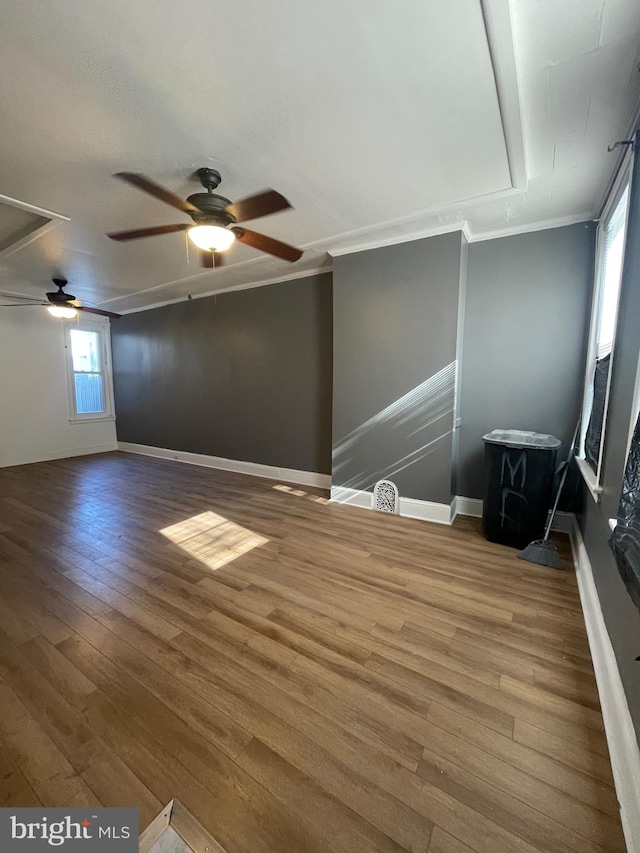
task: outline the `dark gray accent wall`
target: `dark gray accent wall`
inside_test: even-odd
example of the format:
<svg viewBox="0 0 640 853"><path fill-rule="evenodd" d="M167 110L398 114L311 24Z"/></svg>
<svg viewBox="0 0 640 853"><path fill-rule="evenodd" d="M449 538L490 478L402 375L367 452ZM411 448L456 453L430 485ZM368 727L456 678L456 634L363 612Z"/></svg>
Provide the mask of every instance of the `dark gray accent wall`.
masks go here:
<svg viewBox="0 0 640 853"><path fill-rule="evenodd" d="M482 499L484 486L484 446L481 436L496 428L512 428L553 434L563 441L565 452L575 428L582 400L589 316L591 305L596 228L592 222L472 243L469 248L464 334L464 350L461 373L461 419L458 476L458 495Z"/></svg>
<svg viewBox="0 0 640 853"><path fill-rule="evenodd" d="M606 430L601 481L603 492L597 505L584 487L584 510L579 516L579 521L591 565L607 629L613 646L631 714L639 741L640 737L640 662L634 659L640 655L640 613L631 600L621 579L608 543L610 537L609 518L616 517L623 476L640 348L640 167L637 160L630 202L625 255L615 346L613 357L609 407Z"/></svg>
<svg viewBox="0 0 640 853"><path fill-rule="evenodd" d="M369 491L380 478L391 478L397 485L401 496L443 503L451 501L452 437L457 323L462 234L457 232L339 257L334 260L334 330L333 485Z"/></svg>
<svg viewBox="0 0 640 853"><path fill-rule="evenodd" d="M194 300L124 316L111 324L118 440L122 441L328 474L331 468L332 290L330 273Z"/></svg>

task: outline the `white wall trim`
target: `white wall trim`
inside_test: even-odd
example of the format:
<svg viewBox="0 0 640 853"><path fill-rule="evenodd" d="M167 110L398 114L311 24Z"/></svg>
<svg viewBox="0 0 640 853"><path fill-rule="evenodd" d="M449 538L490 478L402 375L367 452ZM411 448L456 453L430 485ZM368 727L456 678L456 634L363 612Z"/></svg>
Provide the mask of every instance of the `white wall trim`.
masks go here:
<svg viewBox="0 0 640 853"><path fill-rule="evenodd" d="M20 465L51 461L79 456L90 455L107 452L112 452L118 449L117 442L111 442L107 443L57 451L53 451L30 458L24 461L14 461L0 464L0 467L12 467Z"/></svg>
<svg viewBox="0 0 640 853"><path fill-rule="evenodd" d="M399 501L399 516L450 525L452 521L452 505L409 498L400 496ZM372 510L372 492L336 486L331 486L331 502L345 504L365 509Z"/></svg>
<svg viewBox="0 0 640 853"><path fill-rule="evenodd" d="M454 505L455 515L460 515L478 518L482 518L483 508L483 502L481 499L469 498L461 496L456 496L454 500Z"/></svg>
<svg viewBox="0 0 640 853"><path fill-rule="evenodd" d="M562 512L557 514L552 528L569 534L581 602L596 679L620 812L628 853L640 853L640 749L631 717L610 638L607 631L593 575L593 571L575 514ZM482 500L457 496L455 500L456 513L477 517L482 516Z"/></svg>
<svg viewBox="0 0 640 853"><path fill-rule="evenodd" d="M438 225L408 233L384 237L379 236L365 239L360 243L346 247L331 249L329 238L318 242L318 249L322 248L330 259L342 256L378 248L406 243L454 232L461 230L469 243L557 228L593 220L593 212L579 214L531 223L516 224L496 230L474 233L467 219L460 219L453 223ZM195 300L237 291L255 288L332 272L334 266L323 261L309 268L268 278L222 287L202 293L193 293L191 299ZM209 273L199 273L195 276L170 282L133 294L112 298L99 303L100 307L112 307L123 315L136 313L188 301L190 297L186 295L130 308L120 308L110 303L117 303L141 293L152 293L177 284L185 284L192 280L198 280ZM495 193L499 197L518 192L512 189ZM335 240L346 239L347 235L335 236ZM313 243L306 248L316 248ZM376 229L384 226L378 225Z"/></svg>
<svg viewBox="0 0 640 853"><path fill-rule="evenodd" d="M360 243L346 247L326 250L330 257L334 258L379 248L402 244L458 231L463 231L466 237L469 230L465 219L460 220L444 225L438 225L412 232L383 237L373 237Z"/></svg>
<svg viewBox="0 0 640 853"><path fill-rule="evenodd" d="M552 530L558 532L562 532L570 535L571 537L575 521L575 517L574 513L559 511L555 514L554 521L552 525Z"/></svg>
<svg viewBox="0 0 640 853"><path fill-rule="evenodd" d="M220 295L226 293L255 288L324 274L332 272L333 266L323 262L323 264L292 273L288 273L266 279L262 279L220 288L202 293L195 293L190 296L182 296L172 299L153 303L138 307L126 309L118 309L118 313L123 315L141 312L183 302ZM129 296L121 296L98 303L101 308L109 303L129 298ZM171 286L177 283L183 283L183 279L176 282L171 282L148 290L155 290ZM139 294L129 294L133 297ZM148 291L139 291L143 294Z"/></svg>
<svg viewBox="0 0 640 853"><path fill-rule="evenodd" d="M596 503L598 502L603 490L599 483L596 475L585 458L581 456L576 456L575 459L577 467L589 492Z"/></svg>
<svg viewBox="0 0 640 853"><path fill-rule="evenodd" d="M592 568L577 521L574 516L570 538L580 596L600 700L623 829L628 853L640 853L640 751L613 649L605 624L595 583Z"/></svg>
<svg viewBox="0 0 640 853"><path fill-rule="evenodd" d="M499 229L495 229L490 231L480 231L476 233L471 232L470 242L477 242L530 233L534 233L540 231L563 227L570 225L594 221L594 215L592 211L529 223L516 224Z"/></svg>
<svg viewBox="0 0 640 853"><path fill-rule="evenodd" d="M302 485L313 486L329 489L331 485L331 479L330 475L272 466L256 463L182 451L168 449L126 442L118 442L117 449L121 451L127 452L223 470Z"/></svg>
<svg viewBox="0 0 640 853"><path fill-rule="evenodd" d="M401 497L399 498L400 516L449 525L452 523L452 505Z"/></svg>
<svg viewBox="0 0 640 853"><path fill-rule="evenodd" d="M471 498L460 496L456 496L454 500L454 516L459 515L477 518L482 518L483 512L483 501L480 499ZM557 532L563 532L571 535L573 530L574 520L575 517L573 513L559 511L556 512L552 529Z"/></svg>

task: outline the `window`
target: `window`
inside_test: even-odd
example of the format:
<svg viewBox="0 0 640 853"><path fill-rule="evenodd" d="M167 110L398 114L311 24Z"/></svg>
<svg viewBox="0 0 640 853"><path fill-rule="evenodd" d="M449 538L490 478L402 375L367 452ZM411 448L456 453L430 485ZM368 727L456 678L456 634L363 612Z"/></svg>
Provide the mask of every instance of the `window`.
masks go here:
<svg viewBox="0 0 640 853"><path fill-rule="evenodd" d="M593 497L596 501L602 490L600 483L609 397L611 373L610 368L614 345L623 266L629 197L630 167L628 162L619 175L598 227L596 258L596 279L583 404L581 439L578 465Z"/></svg>
<svg viewBox="0 0 640 853"><path fill-rule="evenodd" d="M80 321L66 325L65 334L67 356L70 414L70 420L77 421L113 419L113 406L110 363L109 330L108 324Z"/></svg>

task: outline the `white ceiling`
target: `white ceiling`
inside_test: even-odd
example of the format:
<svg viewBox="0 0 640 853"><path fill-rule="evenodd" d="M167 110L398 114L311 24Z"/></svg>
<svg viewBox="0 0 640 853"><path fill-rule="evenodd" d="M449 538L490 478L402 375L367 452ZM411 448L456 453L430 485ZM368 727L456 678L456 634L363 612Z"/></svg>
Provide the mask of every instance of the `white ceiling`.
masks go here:
<svg viewBox="0 0 640 853"><path fill-rule="evenodd" d="M595 215L617 158L605 148L626 133L639 89L640 3L636 0L410 0L395 4L384 0L270 0L188 0L110 0L5 0L0 38L0 194L66 218L11 254L0 253L0 289L40 296L56 268L67 274L74 294L114 310L127 310L329 267L331 254L447 229L465 222L474 237ZM204 164L218 168L224 177L220 192L234 200L271 186L286 195L296 208L249 225L306 250L294 266L236 245L224 270L203 271L180 233L119 245L105 237L107 231L189 220L184 215L109 177L118 170L140 171L183 196L198 190L188 175Z"/></svg>

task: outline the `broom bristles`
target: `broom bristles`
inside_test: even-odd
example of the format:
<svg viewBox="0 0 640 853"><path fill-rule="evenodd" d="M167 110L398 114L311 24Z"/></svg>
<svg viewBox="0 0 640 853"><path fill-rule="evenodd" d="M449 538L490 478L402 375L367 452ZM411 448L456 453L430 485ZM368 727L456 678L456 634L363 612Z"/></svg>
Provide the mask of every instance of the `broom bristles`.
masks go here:
<svg viewBox="0 0 640 853"><path fill-rule="evenodd" d="M525 549L518 554L518 558L523 560L552 568L559 569L563 568L562 560L554 544L546 539L532 541Z"/></svg>

